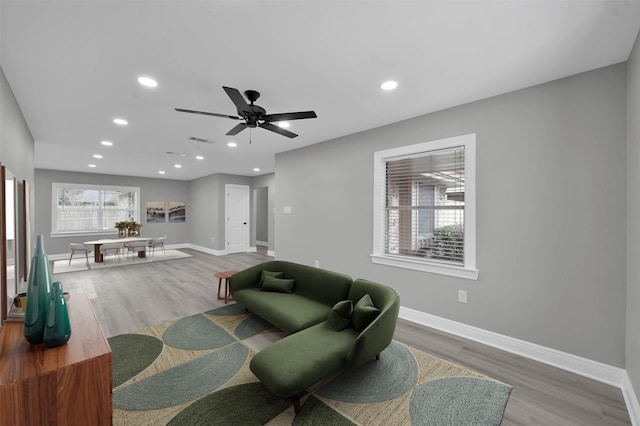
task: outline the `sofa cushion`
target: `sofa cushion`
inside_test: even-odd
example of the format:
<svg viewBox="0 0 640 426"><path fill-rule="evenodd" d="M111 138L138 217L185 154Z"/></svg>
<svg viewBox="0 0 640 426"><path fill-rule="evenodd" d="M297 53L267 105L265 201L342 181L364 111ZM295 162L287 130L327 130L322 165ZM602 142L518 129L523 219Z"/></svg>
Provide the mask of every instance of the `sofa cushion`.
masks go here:
<svg viewBox="0 0 640 426"><path fill-rule="evenodd" d="M294 333L326 320L331 307L322 303L299 295L295 293L281 293L264 291L263 290L253 287L236 291L233 296L237 303L247 308L260 317L282 330L288 333Z"/></svg>
<svg viewBox="0 0 640 426"><path fill-rule="evenodd" d="M263 283L261 288L263 291L267 291L283 293L291 293L293 288L295 284L295 279L291 279L277 278L273 276L267 275Z"/></svg>
<svg viewBox="0 0 640 426"><path fill-rule="evenodd" d="M352 320L356 331L360 331L364 329L376 318L380 311L379 309L374 306L371 298L369 294L365 294L355 305L353 309Z"/></svg>
<svg viewBox="0 0 640 426"><path fill-rule="evenodd" d="M351 322L351 318L353 310L353 304L351 300L346 300L338 302L334 305L327 318L330 324L338 331L342 330L349 326Z"/></svg>
<svg viewBox="0 0 640 426"><path fill-rule="evenodd" d="M284 272L272 271L262 270L260 279L257 285L257 287L262 287L264 281L267 276L273 276L271 277L281 278L284 276Z"/></svg>
<svg viewBox="0 0 640 426"><path fill-rule="evenodd" d="M296 395L323 378L342 370L347 355L351 349L358 333L351 327L338 333L327 320L321 323L291 335L272 344L256 354L250 364L250 369L262 382L267 388L280 397L288 397Z"/></svg>

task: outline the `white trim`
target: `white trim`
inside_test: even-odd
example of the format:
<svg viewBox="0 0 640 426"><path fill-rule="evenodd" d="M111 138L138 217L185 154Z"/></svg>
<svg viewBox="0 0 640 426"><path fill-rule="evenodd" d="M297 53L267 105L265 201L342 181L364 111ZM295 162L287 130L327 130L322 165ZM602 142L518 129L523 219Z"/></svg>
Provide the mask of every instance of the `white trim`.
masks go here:
<svg viewBox="0 0 640 426"><path fill-rule="evenodd" d="M275 251L271 250L267 250L267 256L274 257L275 257Z"/></svg>
<svg viewBox="0 0 640 426"><path fill-rule="evenodd" d="M248 253L257 252L257 247L255 246L252 246L248 247L248 248L246 252Z"/></svg>
<svg viewBox="0 0 640 426"><path fill-rule="evenodd" d="M262 241L260 241L256 240L256 245L264 246L268 246L268 242Z"/></svg>
<svg viewBox="0 0 640 426"><path fill-rule="evenodd" d="M186 244L185 248L189 248L200 251L205 253L210 254L217 256L221 256L226 255L228 254L226 250L218 250L205 247L192 244L188 243L190 244Z"/></svg>
<svg viewBox="0 0 640 426"><path fill-rule="evenodd" d="M401 306L399 317L425 326L433 328L522 356L614 386L623 388L626 371L620 368L550 348L496 333Z"/></svg>
<svg viewBox="0 0 640 426"><path fill-rule="evenodd" d="M632 384L627 373L626 370L623 378L623 382L622 391L623 395L630 418L632 425L636 426L640 426L640 404Z"/></svg>
<svg viewBox="0 0 640 426"><path fill-rule="evenodd" d="M379 151L374 152L374 170L373 183L374 187L373 202L373 248L371 256L372 263L441 274L462 278L477 280L479 274L476 265L476 133L464 135ZM440 263L418 258L410 259L403 257L386 255L384 247L385 211L385 160L392 158L398 158L423 152L449 148L456 146L464 146L465 152L464 160L465 164L465 205L464 224L465 228L464 239L464 266L444 265Z"/></svg>
<svg viewBox="0 0 640 426"><path fill-rule="evenodd" d="M457 277L465 279L476 280L478 279L478 269L470 269L463 267L441 263L432 262L428 263L417 259L396 257L392 256L371 254L371 262L377 264L421 271Z"/></svg>

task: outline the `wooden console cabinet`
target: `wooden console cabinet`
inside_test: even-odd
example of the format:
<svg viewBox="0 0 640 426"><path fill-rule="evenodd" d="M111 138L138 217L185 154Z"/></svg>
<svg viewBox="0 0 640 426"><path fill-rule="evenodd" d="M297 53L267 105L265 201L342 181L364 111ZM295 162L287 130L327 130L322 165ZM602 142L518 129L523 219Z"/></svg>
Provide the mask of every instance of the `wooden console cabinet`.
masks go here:
<svg viewBox="0 0 640 426"><path fill-rule="evenodd" d="M71 336L67 344L54 348L48 348L44 344L32 345L25 340L23 333L23 323L5 323L0 333L0 425L112 425L112 378L111 374L112 360L111 349L97 320L89 300L85 294L72 294L67 303L71 325Z"/></svg>

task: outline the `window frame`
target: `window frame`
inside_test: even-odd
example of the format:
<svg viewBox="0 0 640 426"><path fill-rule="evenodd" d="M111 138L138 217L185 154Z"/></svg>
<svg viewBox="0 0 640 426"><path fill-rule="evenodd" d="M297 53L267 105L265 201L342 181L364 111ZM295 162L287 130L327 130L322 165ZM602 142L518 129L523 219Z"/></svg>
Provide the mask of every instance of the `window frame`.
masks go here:
<svg viewBox="0 0 640 426"><path fill-rule="evenodd" d="M85 230L81 231L57 231L58 221L58 202L57 198L58 190L62 188L87 190L110 191L133 192L136 194L136 204L133 215L133 221L140 222L141 199L140 194L140 187L83 184L52 182L51 207L51 229L50 236L54 238L60 237L81 236L110 235L117 235L117 231L114 227L113 230L99 229L89 231Z"/></svg>
<svg viewBox="0 0 640 426"><path fill-rule="evenodd" d="M451 276L466 279L477 280L479 273L476 267L476 133L469 134L374 152L373 237L373 251L370 256L372 263ZM450 148L464 146L465 154L464 161L465 169L464 244L464 265L454 265L426 258L421 258L391 254L386 254L384 244L386 225L385 217L386 205L386 162L390 159L415 155L436 150Z"/></svg>

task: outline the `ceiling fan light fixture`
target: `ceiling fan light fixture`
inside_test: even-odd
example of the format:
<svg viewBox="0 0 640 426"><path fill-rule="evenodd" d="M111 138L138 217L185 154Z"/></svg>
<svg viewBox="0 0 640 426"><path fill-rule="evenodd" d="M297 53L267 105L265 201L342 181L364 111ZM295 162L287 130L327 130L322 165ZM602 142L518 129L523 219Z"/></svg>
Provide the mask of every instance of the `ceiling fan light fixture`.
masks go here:
<svg viewBox="0 0 640 426"><path fill-rule="evenodd" d="M290 123L285 121L276 123L280 128L288 128L290 127Z"/></svg>
<svg viewBox="0 0 640 426"><path fill-rule="evenodd" d="M227 146L233 148L237 147L237 143L233 142L229 142L228 144L227 142Z"/></svg>
<svg viewBox="0 0 640 426"><path fill-rule="evenodd" d="M122 126L128 125L128 121L122 118L114 118L113 121L116 124Z"/></svg>
<svg viewBox="0 0 640 426"><path fill-rule="evenodd" d="M149 77L144 76L140 76L138 79L139 84L140 84L146 87L153 88L157 87L158 84L157 81Z"/></svg>
<svg viewBox="0 0 640 426"><path fill-rule="evenodd" d="M393 90L397 88L398 84L396 81L392 80L388 80L388 81L383 82L380 87L384 90L387 91Z"/></svg>

